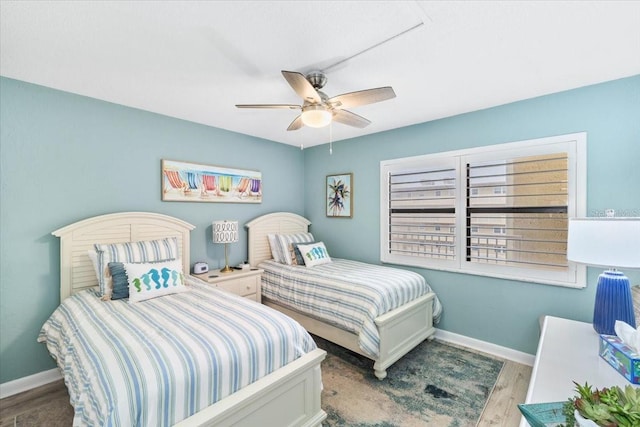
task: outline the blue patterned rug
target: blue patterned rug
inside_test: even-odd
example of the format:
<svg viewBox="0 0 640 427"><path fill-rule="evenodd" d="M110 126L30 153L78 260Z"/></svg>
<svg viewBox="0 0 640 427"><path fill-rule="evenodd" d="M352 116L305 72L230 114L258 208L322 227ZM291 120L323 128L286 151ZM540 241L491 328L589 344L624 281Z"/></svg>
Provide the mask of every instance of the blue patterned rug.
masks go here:
<svg viewBox="0 0 640 427"><path fill-rule="evenodd" d="M323 388L322 397L322 406L329 416L323 425L329 427L402 427L415 426L460 427L475 426L492 391L504 363L499 360L436 341L425 341L388 369L388 377L381 381L373 375L373 361L314 336L319 347L327 351L327 357L322 365Z"/></svg>

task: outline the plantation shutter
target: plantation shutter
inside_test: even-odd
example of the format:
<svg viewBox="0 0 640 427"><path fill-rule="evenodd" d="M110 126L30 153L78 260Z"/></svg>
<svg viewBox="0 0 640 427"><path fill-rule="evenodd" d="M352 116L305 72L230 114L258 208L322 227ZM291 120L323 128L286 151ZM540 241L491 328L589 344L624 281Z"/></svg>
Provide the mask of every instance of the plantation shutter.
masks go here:
<svg viewBox="0 0 640 427"><path fill-rule="evenodd" d="M454 165L451 162L410 170L390 171L388 178L388 254L436 259L453 260L456 256L456 180L457 172Z"/></svg>
<svg viewBox="0 0 640 427"><path fill-rule="evenodd" d="M467 161L466 166L466 261L479 264L491 264L559 271L567 270L566 250L568 219L568 153L548 154L508 158L500 160L480 161Z"/></svg>

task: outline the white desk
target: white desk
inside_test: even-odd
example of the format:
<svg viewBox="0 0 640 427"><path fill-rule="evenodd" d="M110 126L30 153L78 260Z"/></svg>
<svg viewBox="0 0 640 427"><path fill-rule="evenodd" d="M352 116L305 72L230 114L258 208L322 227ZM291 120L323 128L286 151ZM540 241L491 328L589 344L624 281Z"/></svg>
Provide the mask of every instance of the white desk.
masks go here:
<svg viewBox="0 0 640 427"><path fill-rule="evenodd" d="M593 388L601 388L616 385L623 387L631 383L627 380L599 356L599 336L589 323L579 322L550 316L546 316L543 321L542 330L525 403L538 403L564 401L575 394L574 380L582 385L587 381ZM527 427L530 425L523 418L519 427Z"/></svg>

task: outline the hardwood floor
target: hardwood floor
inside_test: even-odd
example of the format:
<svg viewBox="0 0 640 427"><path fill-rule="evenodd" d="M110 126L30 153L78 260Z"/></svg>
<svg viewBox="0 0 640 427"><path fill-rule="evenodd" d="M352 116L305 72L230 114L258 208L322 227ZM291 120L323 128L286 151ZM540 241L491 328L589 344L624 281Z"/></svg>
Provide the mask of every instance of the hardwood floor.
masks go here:
<svg viewBox="0 0 640 427"><path fill-rule="evenodd" d="M504 366L496 383L496 385L488 401L477 427L497 426L512 427L517 427L521 419L521 415L516 405L524 402L526 397L528 387L533 367L513 362L507 361Z"/></svg>
<svg viewBox="0 0 640 427"><path fill-rule="evenodd" d="M12 426L29 427L45 426L50 427L67 427L72 426L73 410L69 403L69 396L62 380L0 400L0 427ZM518 427L520 420L520 414L516 404L524 402L531 373L531 367L513 362L507 361L498 378L496 385L479 422L476 427L498 426L507 427Z"/></svg>
<svg viewBox="0 0 640 427"><path fill-rule="evenodd" d="M73 409L69 402L69 395L62 379L49 384L21 393L0 400L0 427L6 427L10 426L31 427L45 426L50 427L71 427L73 417Z"/></svg>

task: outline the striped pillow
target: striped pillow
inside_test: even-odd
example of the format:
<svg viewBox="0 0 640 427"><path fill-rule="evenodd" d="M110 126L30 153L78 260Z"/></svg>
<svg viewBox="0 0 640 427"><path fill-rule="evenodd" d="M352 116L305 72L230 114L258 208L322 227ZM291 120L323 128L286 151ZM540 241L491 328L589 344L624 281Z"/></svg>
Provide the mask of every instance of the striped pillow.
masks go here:
<svg viewBox="0 0 640 427"><path fill-rule="evenodd" d="M276 258L281 264L293 265L292 259L295 259L295 253L292 244L295 243L310 243L315 241L314 237L312 233L308 233L285 234L277 234L276 239L277 244L276 246L279 253L280 261Z"/></svg>
<svg viewBox="0 0 640 427"><path fill-rule="evenodd" d="M176 260L179 256L179 251L178 242L176 237L169 238L149 241L129 242L110 244L95 244L94 247L97 254L98 278L101 298L108 301L111 297L113 287L111 275L108 266L109 262L116 262L139 263L169 260Z"/></svg>

